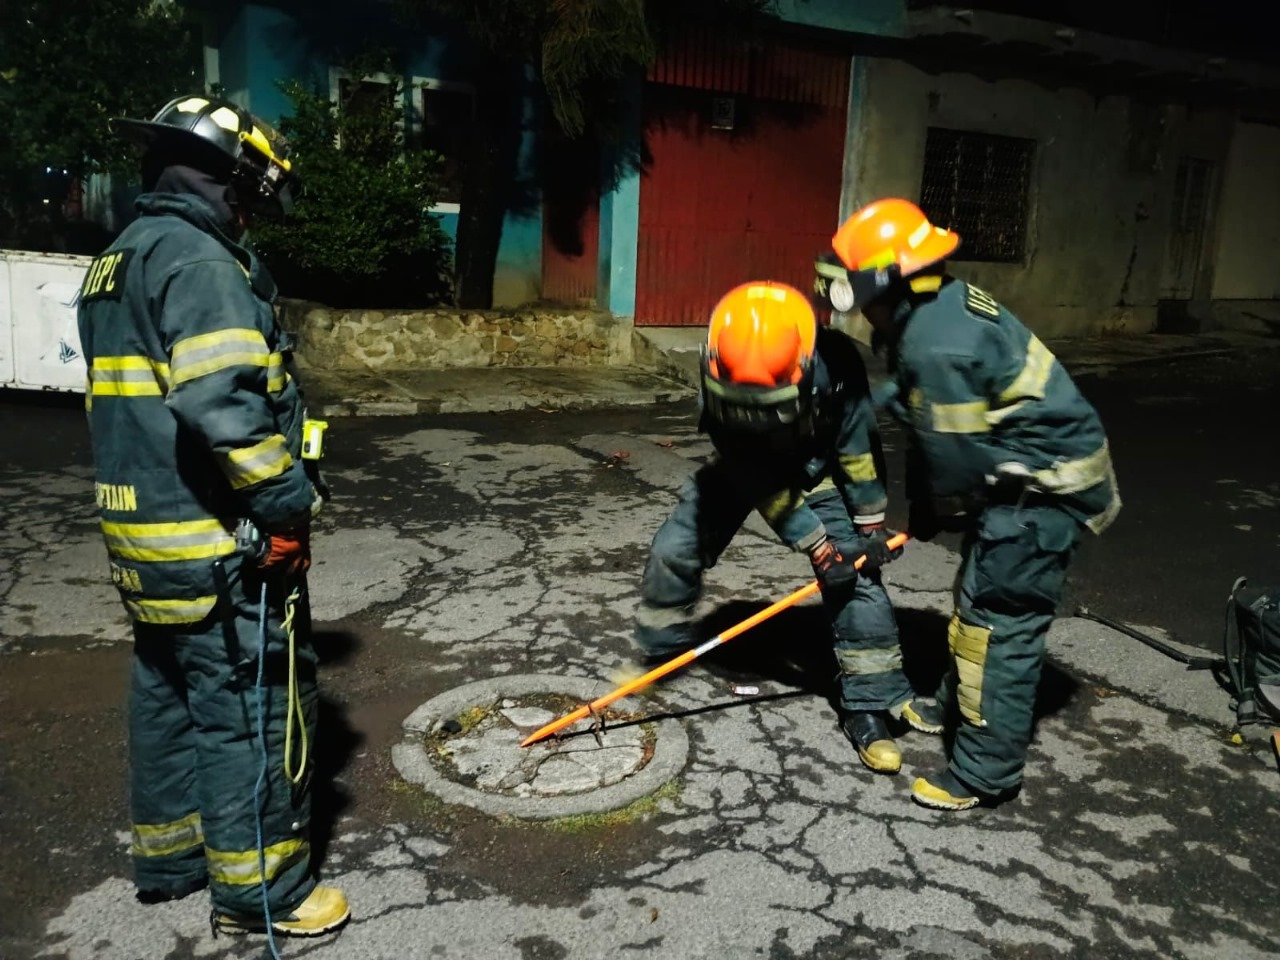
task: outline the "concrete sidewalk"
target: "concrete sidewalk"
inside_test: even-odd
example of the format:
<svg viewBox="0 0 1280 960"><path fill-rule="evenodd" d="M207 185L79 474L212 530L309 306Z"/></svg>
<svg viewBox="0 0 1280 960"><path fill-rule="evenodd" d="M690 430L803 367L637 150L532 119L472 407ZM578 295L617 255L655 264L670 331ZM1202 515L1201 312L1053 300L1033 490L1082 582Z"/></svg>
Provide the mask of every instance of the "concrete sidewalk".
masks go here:
<svg viewBox="0 0 1280 960"><path fill-rule="evenodd" d="M309 409L315 416L387 416L432 413L462 413L495 412L525 409L560 410L647 405L692 397L692 387L668 376L638 367L481 367L382 372L330 371L303 366Z"/></svg>
<svg viewBox="0 0 1280 960"><path fill-rule="evenodd" d="M649 347L641 352L647 365L586 367L479 367L391 371L337 371L303 366L310 408L315 416L377 416L440 413L498 412L525 409L561 410L644 405L692 398L696 391L699 346L705 333L700 328L658 329L641 332ZM1104 376L1111 370L1136 364L1162 362L1280 348L1280 338L1237 331L1220 331L1203 335L1153 334L1048 341L1050 348L1071 373ZM883 364L864 349L873 382L883 376Z"/></svg>

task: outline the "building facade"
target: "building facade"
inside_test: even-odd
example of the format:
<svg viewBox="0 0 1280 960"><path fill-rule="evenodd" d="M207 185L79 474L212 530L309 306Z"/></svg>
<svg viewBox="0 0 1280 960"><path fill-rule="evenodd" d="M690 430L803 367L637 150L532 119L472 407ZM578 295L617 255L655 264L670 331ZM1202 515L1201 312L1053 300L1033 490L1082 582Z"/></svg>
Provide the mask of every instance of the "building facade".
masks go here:
<svg viewBox="0 0 1280 960"><path fill-rule="evenodd" d="M745 279L767 276L806 286L814 257L850 210L881 195L906 196L965 239L953 271L991 289L1043 337L1186 328L1272 318L1280 284L1280 119L1270 104L1280 90L1280 71L1268 66L1004 13L999 3L964 8L886 0L778 0L775 17L742 36L692 30L672 40L620 108L640 163L623 163L559 136L528 83L513 204L504 221L494 289L498 307L542 300L594 305L647 326L699 326L719 294ZM419 141L449 155L473 104L475 64L464 37L447 27L405 39L386 4L212 3L205 16L206 79L258 114L274 120L289 109L278 81L297 77L329 86L385 80L343 76L335 64L358 42L382 39L404 53L407 120ZM436 208L447 229L457 223L456 196Z"/></svg>

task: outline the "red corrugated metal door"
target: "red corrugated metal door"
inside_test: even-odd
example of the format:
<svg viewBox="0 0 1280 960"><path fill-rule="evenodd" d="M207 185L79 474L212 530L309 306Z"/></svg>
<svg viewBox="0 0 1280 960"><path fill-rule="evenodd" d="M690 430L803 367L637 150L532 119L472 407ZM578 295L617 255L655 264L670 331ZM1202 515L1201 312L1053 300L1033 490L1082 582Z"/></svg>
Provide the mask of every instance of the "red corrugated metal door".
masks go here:
<svg viewBox="0 0 1280 960"><path fill-rule="evenodd" d="M653 164L641 181L635 322L653 326L703 325L718 298L737 283L770 277L808 289L814 256L829 245L838 217L847 110L849 56L816 50L788 40L755 47L703 35L676 46L652 68L645 92L645 133ZM714 129L712 117L716 97L733 97L733 130Z"/></svg>
<svg viewBox="0 0 1280 960"><path fill-rule="evenodd" d="M545 130L543 165L543 226L542 299L576 306L595 305L597 290L599 215L598 190L600 148L593 139L569 140L561 133L553 120L548 120Z"/></svg>
<svg viewBox="0 0 1280 960"><path fill-rule="evenodd" d="M543 224L542 296L544 300L575 306L595 305L597 289L599 219L598 202L593 198L584 209L558 207L549 201L544 201Z"/></svg>

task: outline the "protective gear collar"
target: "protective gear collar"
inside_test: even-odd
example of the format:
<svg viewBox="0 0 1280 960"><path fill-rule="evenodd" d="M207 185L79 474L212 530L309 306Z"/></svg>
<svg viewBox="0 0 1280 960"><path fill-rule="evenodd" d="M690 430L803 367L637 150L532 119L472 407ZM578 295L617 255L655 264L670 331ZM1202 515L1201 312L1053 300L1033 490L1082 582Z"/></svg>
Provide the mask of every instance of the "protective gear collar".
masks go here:
<svg viewBox="0 0 1280 960"><path fill-rule="evenodd" d="M232 204L234 193L230 185L201 170L180 164L174 164L162 168L156 177L153 189L155 193L192 195L202 200L212 208L215 225L224 232L230 233L235 219Z"/></svg>

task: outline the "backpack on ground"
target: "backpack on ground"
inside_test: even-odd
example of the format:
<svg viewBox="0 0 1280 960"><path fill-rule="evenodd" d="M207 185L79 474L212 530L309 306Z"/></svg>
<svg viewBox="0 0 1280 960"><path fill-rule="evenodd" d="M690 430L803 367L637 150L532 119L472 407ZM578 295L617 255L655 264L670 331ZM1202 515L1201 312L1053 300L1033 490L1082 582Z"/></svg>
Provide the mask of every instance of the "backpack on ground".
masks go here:
<svg viewBox="0 0 1280 960"><path fill-rule="evenodd" d="M1237 722L1241 725L1256 723L1280 724L1280 588L1247 587L1247 578L1241 577L1234 584L1227 604L1224 640L1226 671L1236 703Z"/></svg>

